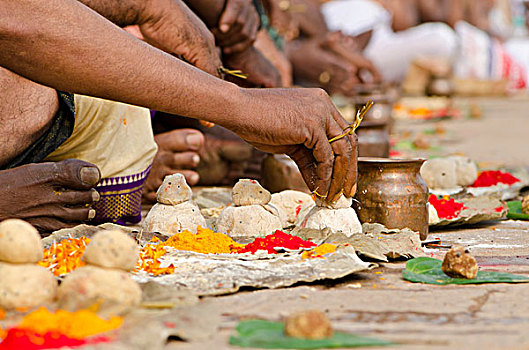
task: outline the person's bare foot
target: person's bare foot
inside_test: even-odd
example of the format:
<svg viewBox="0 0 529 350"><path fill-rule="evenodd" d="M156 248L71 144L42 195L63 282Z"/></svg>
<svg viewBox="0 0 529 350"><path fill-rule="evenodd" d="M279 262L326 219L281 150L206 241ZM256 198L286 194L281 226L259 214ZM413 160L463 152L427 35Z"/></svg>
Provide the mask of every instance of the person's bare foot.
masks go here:
<svg viewBox="0 0 529 350"><path fill-rule="evenodd" d="M192 129L178 129L157 134L154 137L159 149L156 155L149 175L146 181L143 194L143 198L148 202L156 202L156 191L161 184L165 176L176 173L180 173L184 175L188 184L192 186L197 184L199 180L199 176L195 169L201 160L198 151L203 147L204 141L204 136L200 131Z"/></svg>
<svg viewBox="0 0 529 350"><path fill-rule="evenodd" d="M100 195L94 188L100 180L100 171L96 166L83 161L71 159L59 162L31 164L0 171L0 221L10 218L20 218L34 225L42 234L63 228L72 227L94 218L96 213L90 206L99 200Z"/></svg>

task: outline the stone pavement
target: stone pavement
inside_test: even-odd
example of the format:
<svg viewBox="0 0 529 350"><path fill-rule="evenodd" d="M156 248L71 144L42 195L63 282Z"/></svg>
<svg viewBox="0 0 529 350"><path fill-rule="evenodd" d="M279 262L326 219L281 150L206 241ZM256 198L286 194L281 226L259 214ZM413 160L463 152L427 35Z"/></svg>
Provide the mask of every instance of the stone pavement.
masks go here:
<svg viewBox="0 0 529 350"><path fill-rule="evenodd" d="M403 280L401 275L405 262L383 264L374 270L350 276L342 280L275 290L246 291L227 296L203 299L202 303L207 303L222 314L220 330L210 341L199 343L169 343L167 349L231 349L226 343L238 320L250 318L278 320L291 312L308 309L320 309L327 313L336 329L393 341L402 344L384 349L529 349L529 284L496 284L457 286L436 286L410 283ZM442 122L452 140L443 144L447 152L462 152L479 161L514 166L529 165L528 149L529 121L529 99L490 99L476 101L483 106L484 119ZM494 270L529 275L529 222L505 221L481 224L477 226L431 232L430 238L440 238L443 244L459 243L469 248L483 270ZM427 254L443 259L444 250L426 249ZM423 124L414 124L409 128L425 128ZM408 127L400 122L396 129Z"/></svg>

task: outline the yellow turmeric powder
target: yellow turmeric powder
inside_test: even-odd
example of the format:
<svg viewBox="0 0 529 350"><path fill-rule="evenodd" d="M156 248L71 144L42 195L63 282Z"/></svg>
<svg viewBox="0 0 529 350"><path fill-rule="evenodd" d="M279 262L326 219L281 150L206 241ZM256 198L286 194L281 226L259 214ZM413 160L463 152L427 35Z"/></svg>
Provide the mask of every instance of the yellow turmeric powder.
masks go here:
<svg viewBox="0 0 529 350"><path fill-rule="evenodd" d="M309 251L306 251L302 253L302 259L315 258L323 258L323 255L335 252L337 248L337 246L332 244L325 243Z"/></svg>
<svg viewBox="0 0 529 350"><path fill-rule="evenodd" d="M196 235L186 230L180 233L174 235L164 242L164 246L172 247L179 250L192 251L206 254L210 253L211 254L230 253L245 245L236 242L226 235L222 233L218 233L206 228L198 226Z"/></svg>
<svg viewBox="0 0 529 350"><path fill-rule="evenodd" d="M25 316L17 328L30 330L38 334L44 334L50 332L54 332L76 339L82 339L119 328L123 322L123 318L116 316L112 317L108 320L100 318L95 312L85 309L74 312L59 310L53 313L42 307Z"/></svg>

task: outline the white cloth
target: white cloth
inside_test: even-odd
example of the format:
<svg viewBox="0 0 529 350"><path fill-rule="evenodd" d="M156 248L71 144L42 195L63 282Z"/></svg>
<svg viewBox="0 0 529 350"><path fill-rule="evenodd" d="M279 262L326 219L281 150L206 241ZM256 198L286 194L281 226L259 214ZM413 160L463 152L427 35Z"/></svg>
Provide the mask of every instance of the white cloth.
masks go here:
<svg viewBox="0 0 529 350"><path fill-rule="evenodd" d="M399 82L403 79L409 66L414 59L421 57L433 57L445 59L452 62L457 52L458 42L456 34L448 25L441 23L425 23L404 31L394 32L391 26L391 14L381 6L370 0L339 0L326 3L322 8L323 15L330 30L340 30L349 35L357 35L373 29L373 35L364 52L367 58L371 60L379 70L386 81Z"/></svg>

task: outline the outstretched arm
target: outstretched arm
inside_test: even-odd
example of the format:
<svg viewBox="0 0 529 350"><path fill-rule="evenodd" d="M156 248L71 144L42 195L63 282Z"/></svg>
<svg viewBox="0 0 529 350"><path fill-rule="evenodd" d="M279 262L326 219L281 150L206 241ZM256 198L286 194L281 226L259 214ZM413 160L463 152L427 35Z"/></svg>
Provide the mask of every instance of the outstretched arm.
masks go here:
<svg viewBox="0 0 529 350"><path fill-rule="evenodd" d="M326 195L329 200L336 200L343 189L346 196L354 195L356 179L356 138L350 135L330 144L327 139L340 135L348 125L321 89L241 89L201 71L133 37L85 6L73 0L49 0L45 2L38 0L0 0L0 65L30 79L55 88L143 106L171 113L210 121L230 129L247 141L268 152L288 154L296 161L310 189Z"/></svg>

